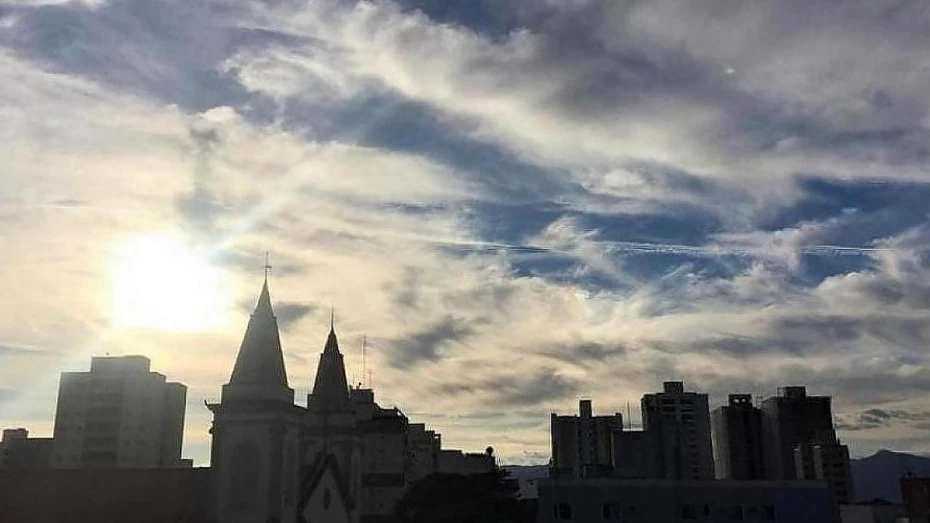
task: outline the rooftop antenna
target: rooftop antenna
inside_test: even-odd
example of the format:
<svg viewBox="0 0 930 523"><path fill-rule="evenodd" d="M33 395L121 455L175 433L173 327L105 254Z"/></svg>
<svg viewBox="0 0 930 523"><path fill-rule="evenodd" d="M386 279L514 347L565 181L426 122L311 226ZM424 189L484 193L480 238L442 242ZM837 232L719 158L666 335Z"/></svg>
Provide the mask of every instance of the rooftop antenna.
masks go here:
<svg viewBox="0 0 930 523"><path fill-rule="evenodd" d="M334 305L331 304L331 331L334 331Z"/></svg>
<svg viewBox="0 0 930 523"><path fill-rule="evenodd" d="M363 369L362 371L363 381L367 372L367 335L363 335L362 346L362 363Z"/></svg>

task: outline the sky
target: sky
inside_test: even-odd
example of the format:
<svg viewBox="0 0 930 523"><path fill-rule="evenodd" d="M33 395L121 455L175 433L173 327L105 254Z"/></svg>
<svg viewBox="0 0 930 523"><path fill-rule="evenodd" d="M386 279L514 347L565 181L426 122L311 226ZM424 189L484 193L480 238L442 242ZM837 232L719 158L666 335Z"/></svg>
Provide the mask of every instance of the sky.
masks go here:
<svg viewBox="0 0 930 523"><path fill-rule="evenodd" d="M833 395L838 434L857 457L885 448L930 454L930 42L930 5L924 0L646 0L263 0L0 0L0 289L0 427L28 427L35 436L51 436L60 372L88 370L91 356L144 354L154 370L189 386L184 456L208 464L210 414L203 401L218 401L261 286L265 251L273 268L269 280L291 386L304 404L334 309L350 382L372 386L381 405L393 405L442 434L444 446L478 451L491 444L506 463L545 463L549 455L549 412L575 412L579 398L593 398L595 413L632 410L637 425L639 397L671 379L708 394L713 408L735 392L771 396L782 385L807 385L811 394ZM362 366L362 338L367 339L367 375Z"/></svg>

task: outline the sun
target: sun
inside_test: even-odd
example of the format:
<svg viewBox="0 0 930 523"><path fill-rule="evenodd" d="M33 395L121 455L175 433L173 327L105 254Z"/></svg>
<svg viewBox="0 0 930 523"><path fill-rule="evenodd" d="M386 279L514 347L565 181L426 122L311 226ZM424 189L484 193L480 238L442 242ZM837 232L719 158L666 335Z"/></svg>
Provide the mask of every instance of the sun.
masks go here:
<svg viewBox="0 0 930 523"><path fill-rule="evenodd" d="M174 332L192 332L215 331L223 328L232 298L224 272L210 263L204 253L193 249L180 233L172 231L163 231L130 240L118 248L111 272L112 290L112 320L115 327L123 329L140 328Z"/></svg>

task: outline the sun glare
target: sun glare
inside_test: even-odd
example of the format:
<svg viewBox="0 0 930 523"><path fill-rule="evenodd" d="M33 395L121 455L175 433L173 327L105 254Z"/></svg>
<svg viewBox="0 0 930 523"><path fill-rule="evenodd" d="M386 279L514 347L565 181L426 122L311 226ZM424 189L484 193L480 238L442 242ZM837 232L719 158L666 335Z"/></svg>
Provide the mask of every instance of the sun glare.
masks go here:
<svg viewBox="0 0 930 523"><path fill-rule="evenodd" d="M162 232L131 240L117 250L115 262L111 273L113 298L112 320L116 328L146 328L165 331L212 331L221 329L225 325L226 312L232 299L222 271L210 264L204 255L191 248L181 235L173 232Z"/></svg>

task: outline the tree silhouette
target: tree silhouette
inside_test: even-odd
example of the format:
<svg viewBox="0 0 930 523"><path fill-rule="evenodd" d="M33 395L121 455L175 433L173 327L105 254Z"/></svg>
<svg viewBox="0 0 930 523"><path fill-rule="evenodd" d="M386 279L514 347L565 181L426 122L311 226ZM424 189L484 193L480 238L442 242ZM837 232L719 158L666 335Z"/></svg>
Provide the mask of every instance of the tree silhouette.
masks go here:
<svg viewBox="0 0 930 523"><path fill-rule="evenodd" d="M432 474L413 485L395 507L395 515L399 521L406 523L520 523L532 521L532 516L517 499L517 485L507 479L508 472L498 469L492 472L472 475L446 474Z"/></svg>

